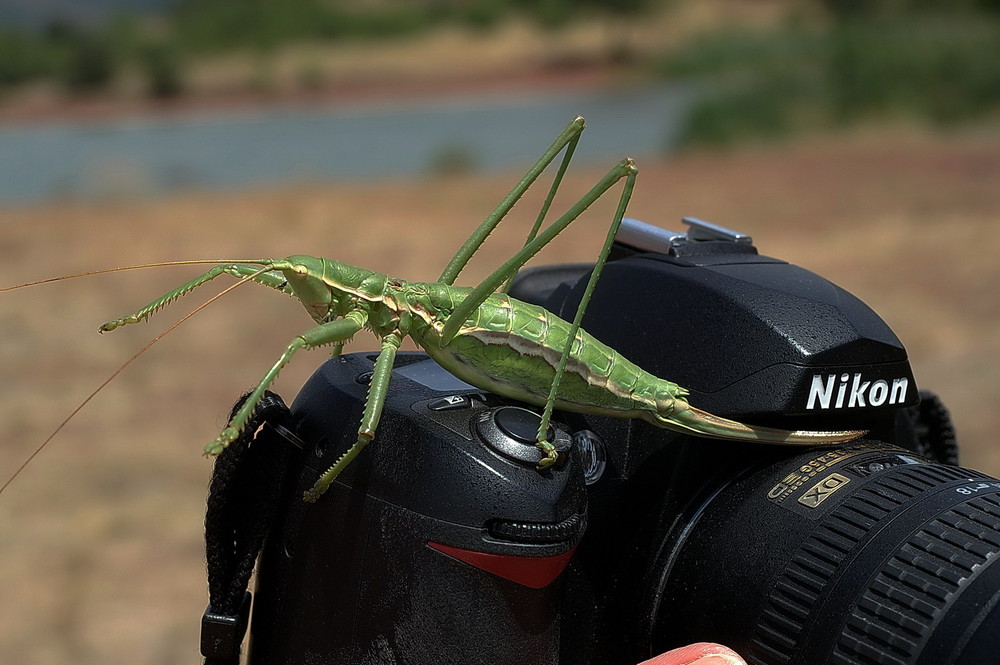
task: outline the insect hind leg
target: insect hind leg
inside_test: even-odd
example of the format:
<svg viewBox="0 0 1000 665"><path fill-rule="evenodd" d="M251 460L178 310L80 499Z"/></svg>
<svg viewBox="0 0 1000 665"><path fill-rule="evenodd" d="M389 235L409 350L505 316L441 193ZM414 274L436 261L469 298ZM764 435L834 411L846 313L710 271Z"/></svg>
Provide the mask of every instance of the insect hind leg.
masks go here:
<svg viewBox="0 0 1000 665"><path fill-rule="evenodd" d="M476 309L512 275L540 251L615 184L623 178L627 178L627 195L620 204L618 213L623 215L637 171L634 161L630 159L624 159L613 168L593 187L561 216L547 227L535 238L473 289L448 317L441 333L442 343L446 344L453 339L462 325L472 313Z"/></svg>
<svg viewBox="0 0 1000 665"><path fill-rule="evenodd" d="M575 345L582 347L583 341L577 337L582 320L598 280L609 255L632 193L637 173L637 169L631 159L626 159L619 165L626 179L615 214L610 225L605 241L580 301L570 329L567 342L562 352L545 404L536 439L536 445L544 456L538 465L540 469L550 466L557 461L558 456L553 445L547 441L548 428L561 380Z"/></svg>
<svg viewBox="0 0 1000 665"><path fill-rule="evenodd" d="M507 279L551 241L615 184L624 178L625 182L620 199L603 247L582 298L567 341L567 345L562 351L546 403L539 429L536 444L544 456L539 466L543 468L550 466L559 458L555 449L546 439L548 426L558 393L558 387L572 351L583 316L594 288L609 254L632 193L638 169L632 159L624 159L607 173L597 184L568 210L468 294L449 316L444 325L440 336L442 345L447 345L454 338L461 326L476 309Z"/></svg>
<svg viewBox="0 0 1000 665"><path fill-rule="evenodd" d="M475 230L449 262L439 277L438 282L451 285L492 232L528 189L561 151L565 148L566 152L544 205L533 230L529 235L528 242L532 239L538 229L553 198L585 126L585 120L580 116L576 116L567 126L550 146L500 203Z"/></svg>

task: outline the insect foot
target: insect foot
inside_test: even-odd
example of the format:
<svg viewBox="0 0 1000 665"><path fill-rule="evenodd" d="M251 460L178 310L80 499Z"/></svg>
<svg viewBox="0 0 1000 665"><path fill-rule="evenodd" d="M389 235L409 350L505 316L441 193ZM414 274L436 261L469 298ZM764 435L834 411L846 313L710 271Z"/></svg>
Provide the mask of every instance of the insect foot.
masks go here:
<svg viewBox="0 0 1000 665"><path fill-rule="evenodd" d="M314 487L303 493L303 501L307 503L315 503L325 492L327 488L318 489Z"/></svg>
<svg viewBox="0 0 1000 665"><path fill-rule="evenodd" d="M240 433L239 429L230 426L222 430L217 438L205 446L204 453L208 456L217 456L234 441L238 438Z"/></svg>
<svg viewBox="0 0 1000 665"><path fill-rule="evenodd" d="M134 316L130 316L119 319L106 322L101 325L98 330L101 333L109 332L125 325L136 323L140 320Z"/></svg>
<svg viewBox="0 0 1000 665"><path fill-rule="evenodd" d="M537 470L542 470L551 466L557 462L559 458L558 453L554 445L548 441L540 441L535 444L538 449L542 452L543 457L536 466Z"/></svg>
<svg viewBox="0 0 1000 665"><path fill-rule="evenodd" d="M374 438L374 429L363 427L359 429L357 440L349 449L336 459L332 466L320 476L312 488L303 493L303 500L308 503L314 503L327 491L329 487L347 465L351 463L358 455Z"/></svg>

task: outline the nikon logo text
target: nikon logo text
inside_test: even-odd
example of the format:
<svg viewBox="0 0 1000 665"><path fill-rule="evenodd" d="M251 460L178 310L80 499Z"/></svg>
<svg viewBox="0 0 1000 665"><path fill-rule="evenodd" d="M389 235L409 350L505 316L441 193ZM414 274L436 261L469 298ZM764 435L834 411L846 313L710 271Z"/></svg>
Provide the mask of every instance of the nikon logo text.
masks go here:
<svg viewBox="0 0 1000 665"><path fill-rule="evenodd" d="M843 373L844 374L813 375L806 410L823 409L859 408L869 406L877 407L886 404L891 405L903 403L906 398L908 386L908 377L891 379L891 383L885 379L871 380L862 380L862 373L853 374Z"/></svg>

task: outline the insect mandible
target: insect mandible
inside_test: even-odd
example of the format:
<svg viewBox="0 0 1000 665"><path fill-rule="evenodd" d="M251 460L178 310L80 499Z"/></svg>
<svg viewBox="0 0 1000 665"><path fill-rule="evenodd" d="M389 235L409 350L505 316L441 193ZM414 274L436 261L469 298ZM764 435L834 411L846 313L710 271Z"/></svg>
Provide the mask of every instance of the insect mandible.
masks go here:
<svg viewBox="0 0 1000 665"><path fill-rule="evenodd" d="M789 431L745 424L710 414L687 403L685 388L647 373L584 331L580 324L623 217L638 173L634 161L625 158L560 217L541 229L585 125L582 117L575 118L456 253L434 283L409 282L327 258L298 255L284 258L227 261L170 291L130 315L102 324L101 333L142 321L181 296L223 274L266 286L298 298L316 325L294 337L219 435L205 447L206 454L217 455L239 436L265 392L298 351L333 344L335 356L354 335L366 328L382 341L356 440L303 496L308 501L316 501L343 470L374 437L389 387L394 359L403 339L408 336L446 370L474 386L543 408L536 444L542 454L540 469L556 463L559 455L547 438L553 409L643 420L654 425L704 437L800 445L837 444L859 437L863 431ZM543 308L508 297L504 289L520 268L613 186L625 180L605 242L572 322L564 321ZM461 271L518 200L560 153L564 155L524 247L474 288L453 286ZM100 270L88 274L162 265L217 263L197 260ZM3 291L76 276L70 276L8 287ZM24 464L0 489L0 493L24 468Z"/></svg>

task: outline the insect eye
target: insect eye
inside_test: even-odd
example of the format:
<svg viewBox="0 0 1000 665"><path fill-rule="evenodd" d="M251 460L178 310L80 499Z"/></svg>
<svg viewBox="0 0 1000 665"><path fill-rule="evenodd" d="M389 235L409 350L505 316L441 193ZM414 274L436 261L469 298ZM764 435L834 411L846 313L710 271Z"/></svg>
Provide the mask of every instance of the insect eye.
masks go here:
<svg viewBox="0 0 1000 665"><path fill-rule="evenodd" d="M293 266L293 271L297 274L307 274L308 270L306 266L300 264Z"/></svg>

